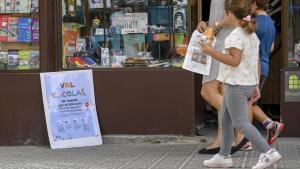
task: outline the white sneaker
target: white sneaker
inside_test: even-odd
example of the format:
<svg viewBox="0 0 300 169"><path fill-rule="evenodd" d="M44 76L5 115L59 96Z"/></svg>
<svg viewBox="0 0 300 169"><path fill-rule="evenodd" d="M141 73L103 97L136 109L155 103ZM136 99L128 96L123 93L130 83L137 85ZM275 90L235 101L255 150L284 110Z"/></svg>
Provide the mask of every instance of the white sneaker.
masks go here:
<svg viewBox="0 0 300 169"><path fill-rule="evenodd" d="M279 161L282 157L275 149L272 149L267 152L268 153L263 153L260 155L258 163L254 166L253 165L252 169L264 169L270 166Z"/></svg>
<svg viewBox="0 0 300 169"><path fill-rule="evenodd" d="M233 164L231 156L226 157L219 155L221 154L217 154L215 155L211 158L212 159L206 160L204 161L203 164L205 167L214 168L229 168L233 167Z"/></svg>

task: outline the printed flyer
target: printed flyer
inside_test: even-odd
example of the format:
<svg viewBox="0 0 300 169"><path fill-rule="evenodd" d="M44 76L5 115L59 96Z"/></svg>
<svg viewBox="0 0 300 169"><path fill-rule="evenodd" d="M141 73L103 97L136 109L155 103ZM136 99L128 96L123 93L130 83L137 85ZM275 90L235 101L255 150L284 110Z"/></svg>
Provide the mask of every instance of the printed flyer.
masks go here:
<svg viewBox="0 0 300 169"><path fill-rule="evenodd" d="M40 74L46 120L50 144L52 149L67 148L101 145L102 141L96 110L93 81L92 70L82 70L78 71L68 71L64 72L42 73Z"/></svg>
<svg viewBox="0 0 300 169"><path fill-rule="evenodd" d="M192 72L205 75L209 75L211 66L212 60L211 56L203 54L198 44L198 41L201 35L201 33L196 30L192 33L191 40L190 40L185 58L182 69L188 70Z"/></svg>

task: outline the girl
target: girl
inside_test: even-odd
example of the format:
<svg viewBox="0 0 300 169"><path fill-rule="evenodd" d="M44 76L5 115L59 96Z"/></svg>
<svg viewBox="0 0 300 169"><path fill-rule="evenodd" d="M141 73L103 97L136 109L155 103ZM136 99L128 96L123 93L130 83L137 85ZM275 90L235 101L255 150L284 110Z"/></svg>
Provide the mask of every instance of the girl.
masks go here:
<svg viewBox="0 0 300 169"><path fill-rule="evenodd" d="M232 159L230 153L234 133L233 132L233 128L239 129L261 152L258 163L252 169L263 169L273 164L281 159L281 155L274 149L270 147L258 131L249 121L247 113L247 103L249 99L257 100L260 96L260 92L258 87L259 81L258 67L259 47L260 42L255 33L254 33L256 29L255 22L251 21L251 0L225 0L225 8L226 12L224 20L227 26L235 27L234 29L226 39L225 44L224 53L221 53L215 50L209 45L201 44L203 52L211 56L222 63L219 71L218 80L225 84L225 93L221 108L222 120L222 136L220 152L210 159L204 161L204 166L212 168L220 168L233 167Z"/></svg>
<svg viewBox="0 0 300 169"><path fill-rule="evenodd" d="M224 93L223 84L219 81L217 79L219 72L220 63L217 59L212 59L210 74L208 76L204 75L202 81L201 96L212 106L217 109L218 115L218 129L217 136L212 145L206 148L204 148L198 151L199 154L214 154L218 153L220 149L221 135L221 118L220 109L222 102ZM231 32L234 29L230 27L224 27L222 19L224 18L225 8L225 0L211 0L210 9L209 19L208 23L210 27L214 28L214 30L218 32L216 36L216 43L214 48L219 51L223 51L224 47L224 42L226 38ZM246 145L248 140L240 134L239 135L237 131L236 134L235 141L236 145L232 147L232 154L236 152ZM204 32L208 27L207 23L202 21L198 25L198 32ZM250 115L253 115L249 113L249 118L253 118Z"/></svg>

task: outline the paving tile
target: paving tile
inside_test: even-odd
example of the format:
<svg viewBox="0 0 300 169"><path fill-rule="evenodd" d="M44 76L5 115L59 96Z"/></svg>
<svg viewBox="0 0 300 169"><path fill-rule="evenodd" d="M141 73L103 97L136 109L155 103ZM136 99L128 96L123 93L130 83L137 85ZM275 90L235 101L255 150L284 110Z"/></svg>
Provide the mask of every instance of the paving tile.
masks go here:
<svg viewBox="0 0 300 169"><path fill-rule="evenodd" d="M24 146L0 147L0 169L199 169L204 168L202 165L203 160L210 158L212 155L200 155L196 152L201 148L206 146L205 144L199 142L199 144L139 144L107 145L92 147L58 150L52 150L48 147ZM269 168L284 169L295 169L300 168L300 138L280 138L274 146L282 155L283 159L277 164ZM239 152L233 155L234 164L234 168L250 168L258 161L259 153L255 148L253 151L247 152Z"/></svg>

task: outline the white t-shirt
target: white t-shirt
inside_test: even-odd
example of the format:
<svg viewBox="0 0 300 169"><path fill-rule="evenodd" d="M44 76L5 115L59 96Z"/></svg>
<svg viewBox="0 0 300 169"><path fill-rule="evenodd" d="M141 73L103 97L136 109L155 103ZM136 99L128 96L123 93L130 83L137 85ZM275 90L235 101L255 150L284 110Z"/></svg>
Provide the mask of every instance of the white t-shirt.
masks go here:
<svg viewBox="0 0 300 169"><path fill-rule="evenodd" d="M217 80L227 84L234 85L242 85L246 86L255 85L259 84L258 71L259 48L260 42L258 38L254 32L250 36L243 28L239 27L233 30L225 40L224 53L228 53L228 49L232 48L236 48L242 50L241 63L236 67L234 67L221 63Z"/></svg>

